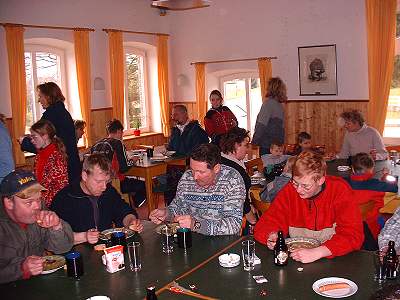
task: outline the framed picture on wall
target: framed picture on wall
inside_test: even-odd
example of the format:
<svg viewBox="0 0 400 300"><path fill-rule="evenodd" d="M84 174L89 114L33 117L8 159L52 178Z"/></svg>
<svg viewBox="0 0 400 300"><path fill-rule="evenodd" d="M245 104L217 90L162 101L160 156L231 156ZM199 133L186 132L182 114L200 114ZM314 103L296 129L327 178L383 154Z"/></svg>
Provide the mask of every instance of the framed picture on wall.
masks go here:
<svg viewBox="0 0 400 300"><path fill-rule="evenodd" d="M299 78L300 96L337 95L337 68L336 45L332 44L333 45L322 45L314 46L298 47L299 71Z"/></svg>

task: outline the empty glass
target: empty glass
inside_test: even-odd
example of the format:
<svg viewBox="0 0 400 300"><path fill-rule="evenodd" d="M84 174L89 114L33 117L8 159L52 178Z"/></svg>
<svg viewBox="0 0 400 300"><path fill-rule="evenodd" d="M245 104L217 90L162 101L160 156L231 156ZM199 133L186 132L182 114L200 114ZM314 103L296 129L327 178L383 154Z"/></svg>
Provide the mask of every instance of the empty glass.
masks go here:
<svg viewBox="0 0 400 300"><path fill-rule="evenodd" d="M375 271L374 278L376 281L381 282L386 280L386 265L384 257L385 256L385 252L383 251L377 250L379 251L375 251L373 256L374 268Z"/></svg>
<svg viewBox="0 0 400 300"><path fill-rule="evenodd" d="M245 271L250 271L254 269L255 251L255 242L251 240L246 240L242 242L242 256L244 268Z"/></svg>
<svg viewBox="0 0 400 300"><path fill-rule="evenodd" d="M133 271L137 272L141 270L141 265L140 246L140 242L129 242L131 243L127 243L128 254L129 258L131 271Z"/></svg>

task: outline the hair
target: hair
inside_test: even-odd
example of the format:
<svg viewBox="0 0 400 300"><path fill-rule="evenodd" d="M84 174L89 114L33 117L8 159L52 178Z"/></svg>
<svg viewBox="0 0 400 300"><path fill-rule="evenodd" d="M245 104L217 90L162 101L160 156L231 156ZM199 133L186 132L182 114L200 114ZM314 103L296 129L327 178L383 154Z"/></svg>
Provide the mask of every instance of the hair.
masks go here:
<svg viewBox="0 0 400 300"><path fill-rule="evenodd" d="M52 82L47 82L40 84L37 86L37 90L41 92L43 95L48 97L48 105L52 105L59 101L64 102L65 101L65 97L64 97L60 88L56 83Z"/></svg>
<svg viewBox="0 0 400 300"><path fill-rule="evenodd" d="M284 172L288 173L292 173L293 166L296 160L296 156L293 156L289 157L286 163L284 168Z"/></svg>
<svg viewBox="0 0 400 300"><path fill-rule="evenodd" d="M354 173L358 174L362 174L367 172L369 170L374 168L375 164L373 159L370 154L364 153L359 153L354 156L352 156L351 160L351 164L353 168Z"/></svg>
<svg viewBox="0 0 400 300"><path fill-rule="evenodd" d="M340 116L346 121L350 121L354 123L358 123L362 127L365 122L364 118L360 110L351 110L349 111L342 112Z"/></svg>
<svg viewBox="0 0 400 300"><path fill-rule="evenodd" d="M182 104L177 104L179 105L175 105L174 104L173 109L178 110L182 112L187 114L188 113L187 108L186 106Z"/></svg>
<svg viewBox="0 0 400 300"><path fill-rule="evenodd" d="M101 171L109 175L112 175L112 168L111 164L109 160L104 154L100 153L92 153L94 154L87 155L84 160L82 169L88 174L92 173L95 166L99 167Z"/></svg>
<svg viewBox="0 0 400 300"><path fill-rule="evenodd" d="M272 143L270 145L270 149L275 146L278 147L283 147L284 145L284 143L279 141L272 141Z"/></svg>
<svg viewBox="0 0 400 300"><path fill-rule="evenodd" d="M124 128L121 122L117 119L112 119L112 120L108 122L106 126L106 130L108 134L112 133L116 133L119 130L124 130Z"/></svg>
<svg viewBox="0 0 400 300"><path fill-rule="evenodd" d="M41 136L43 136L47 134L51 142L52 143L56 144L58 150L62 155L62 157L67 161L67 157L66 148L64 144L61 139L56 136L56 130L53 124L49 121L45 119L41 119L35 123L31 126L30 130L36 132Z"/></svg>
<svg viewBox="0 0 400 300"><path fill-rule="evenodd" d="M322 155L319 154L312 151L304 151L296 157L295 163L294 161L292 172L293 176L301 177L313 174L313 179L316 181L325 176L327 167L326 163Z"/></svg>
<svg viewBox="0 0 400 300"><path fill-rule="evenodd" d="M311 140L311 135L309 133L305 132L300 132L297 137L298 144L299 144L307 140Z"/></svg>
<svg viewBox="0 0 400 300"><path fill-rule="evenodd" d="M223 153L233 153L236 149L236 144L240 144L247 138L251 139L250 138L249 133L250 132L242 128L236 127L234 127L221 137L220 144L220 148Z"/></svg>
<svg viewBox="0 0 400 300"><path fill-rule="evenodd" d="M195 148L192 152L190 158L196 161L202 162L206 162L207 163L207 167L208 169L212 169L214 167L218 164L220 164L221 159L221 155L220 150L216 145L212 144L202 144Z"/></svg>
<svg viewBox="0 0 400 300"><path fill-rule="evenodd" d="M278 77L272 77L269 81L268 83L266 97L270 97L275 98L280 102L286 102L287 98L286 87L285 83Z"/></svg>
<svg viewBox="0 0 400 300"><path fill-rule="evenodd" d="M76 120L75 119L74 124L75 129L81 129L83 130L86 126L86 122L83 120Z"/></svg>
<svg viewBox="0 0 400 300"><path fill-rule="evenodd" d="M1 123L6 124L6 118L4 114L0 113L0 122L3 122Z"/></svg>
<svg viewBox="0 0 400 300"><path fill-rule="evenodd" d="M223 99L221 92L218 90L215 90L211 91L209 98L210 96L210 99L212 95L215 95L218 96L222 101Z"/></svg>

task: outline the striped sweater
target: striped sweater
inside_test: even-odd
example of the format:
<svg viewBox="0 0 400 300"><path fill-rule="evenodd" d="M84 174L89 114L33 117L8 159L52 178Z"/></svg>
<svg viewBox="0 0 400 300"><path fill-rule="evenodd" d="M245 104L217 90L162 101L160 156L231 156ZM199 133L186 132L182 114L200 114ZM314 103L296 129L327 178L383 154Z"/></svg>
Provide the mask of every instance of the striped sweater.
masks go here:
<svg viewBox="0 0 400 300"><path fill-rule="evenodd" d="M240 233L243 211L243 205L246 195L245 185L241 176L235 169L227 166L221 165L221 171L217 174L215 184L206 188L197 185L193 177L192 171L190 169L185 172L179 182L176 196L168 208L169 214L173 216L180 215L189 215L196 219L201 225L197 232L207 235L232 235Z"/></svg>

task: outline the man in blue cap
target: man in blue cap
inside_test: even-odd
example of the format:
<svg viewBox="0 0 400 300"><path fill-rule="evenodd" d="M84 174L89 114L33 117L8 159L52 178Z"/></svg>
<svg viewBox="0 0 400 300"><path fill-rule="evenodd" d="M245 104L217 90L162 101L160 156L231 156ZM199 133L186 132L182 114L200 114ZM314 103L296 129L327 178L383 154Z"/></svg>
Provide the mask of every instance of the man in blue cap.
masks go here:
<svg viewBox="0 0 400 300"><path fill-rule="evenodd" d="M43 206L41 198L41 191L46 189L39 184L32 173L24 170L16 170L7 175L1 183L0 188L1 199L0 208L0 283L4 283L21 279L26 279L32 276L42 274L44 261L43 256L45 249L56 253L63 253L69 251L73 245L73 233L70 226L58 217L54 212L46 210L42 210Z"/></svg>

